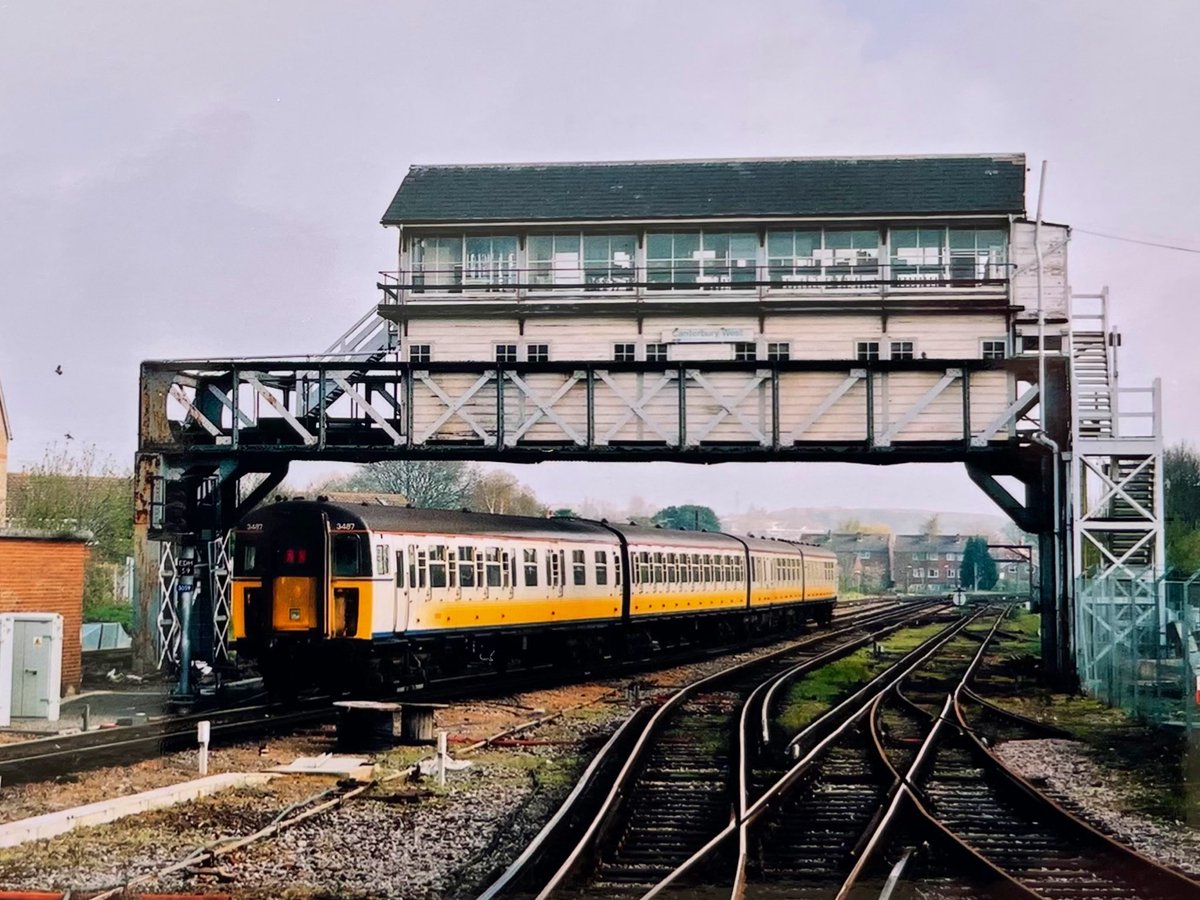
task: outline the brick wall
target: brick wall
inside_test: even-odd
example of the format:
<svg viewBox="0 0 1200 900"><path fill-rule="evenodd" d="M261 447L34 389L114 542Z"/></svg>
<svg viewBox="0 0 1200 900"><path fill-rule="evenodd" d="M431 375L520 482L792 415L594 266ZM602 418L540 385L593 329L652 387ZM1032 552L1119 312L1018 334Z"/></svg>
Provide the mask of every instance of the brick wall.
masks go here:
<svg viewBox="0 0 1200 900"><path fill-rule="evenodd" d="M62 685L64 692L70 687L78 687L81 673L80 633L85 567L89 551L85 542L75 538L55 538L0 534L0 612L48 612L61 614L64 622L64 639L62 673Z"/></svg>

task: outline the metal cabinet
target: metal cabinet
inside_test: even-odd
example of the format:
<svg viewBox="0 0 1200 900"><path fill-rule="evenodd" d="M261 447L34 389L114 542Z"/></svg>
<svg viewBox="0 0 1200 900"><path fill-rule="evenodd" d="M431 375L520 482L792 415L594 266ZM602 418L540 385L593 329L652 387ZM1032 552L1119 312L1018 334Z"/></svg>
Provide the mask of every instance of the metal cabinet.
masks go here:
<svg viewBox="0 0 1200 900"><path fill-rule="evenodd" d="M0 725L8 725L12 718L39 718L55 721L59 719L63 642L63 620L61 615L50 613L0 613Z"/></svg>

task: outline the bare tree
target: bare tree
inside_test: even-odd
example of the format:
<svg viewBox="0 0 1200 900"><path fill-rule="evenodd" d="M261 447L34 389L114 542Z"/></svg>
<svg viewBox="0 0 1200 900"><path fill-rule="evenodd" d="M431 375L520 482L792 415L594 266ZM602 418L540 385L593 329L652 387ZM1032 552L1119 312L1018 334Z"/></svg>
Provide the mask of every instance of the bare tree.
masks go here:
<svg viewBox="0 0 1200 900"><path fill-rule="evenodd" d="M451 509L467 506L476 473L467 463L455 461L387 460L366 465L347 478L327 483L322 488L330 490L372 491L394 494L403 494L414 507Z"/></svg>
<svg viewBox="0 0 1200 900"><path fill-rule="evenodd" d="M498 471L488 471L475 478L470 493L470 507L478 511L499 514L538 516L546 515L546 508L528 488L506 472Z"/></svg>
<svg viewBox="0 0 1200 900"><path fill-rule="evenodd" d="M940 519L939 515L935 513L925 520L921 527L921 533L930 539L935 538L940 534Z"/></svg>

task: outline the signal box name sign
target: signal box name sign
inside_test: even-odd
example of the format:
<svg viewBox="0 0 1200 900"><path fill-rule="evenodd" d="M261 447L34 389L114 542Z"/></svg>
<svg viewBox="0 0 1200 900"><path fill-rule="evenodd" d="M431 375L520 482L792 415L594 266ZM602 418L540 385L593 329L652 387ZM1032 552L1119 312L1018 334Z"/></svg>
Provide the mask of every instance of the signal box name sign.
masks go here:
<svg viewBox="0 0 1200 900"><path fill-rule="evenodd" d="M722 343L741 342L754 340L756 336L752 329L741 327L686 327L673 329L670 335L672 340L678 343Z"/></svg>

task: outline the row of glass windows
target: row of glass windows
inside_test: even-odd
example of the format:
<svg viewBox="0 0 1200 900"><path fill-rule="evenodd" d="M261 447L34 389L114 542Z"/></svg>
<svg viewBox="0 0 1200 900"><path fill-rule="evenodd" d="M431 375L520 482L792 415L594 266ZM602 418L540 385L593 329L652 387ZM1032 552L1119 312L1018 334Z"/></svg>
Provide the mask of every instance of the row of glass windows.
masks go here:
<svg viewBox="0 0 1200 900"><path fill-rule="evenodd" d="M888 261L890 281L954 280L975 281L1007 278L1007 230L954 227L921 227L886 229L768 229L761 259L758 233L751 231L652 231L645 234L645 281L651 289L682 286L713 287L751 286L764 280L773 285L880 281L882 260ZM528 235L522 271L518 235L416 237L411 244L411 266L415 288L528 284L532 287L622 288L637 283L637 233L595 234L572 232Z"/></svg>
<svg viewBox="0 0 1200 900"><path fill-rule="evenodd" d="M568 567L564 551L523 548L519 553L498 547L477 547L473 545L434 545L427 547L409 545L408 588L455 588L470 589L484 587L508 588L513 586L538 587L541 582L548 587L562 586L568 578L573 585L619 586L621 582L620 557L605 550L572 550ZM405 587L404 551L396 551L396 586ZM377 574L387 574L386 548L379 544L378 551L383 554L383 565L377 564Z"/></svg>
<svg viewBox="0 0 1200 900"><path fill-rule="evenodd" d="M745 559L739 555L637 551L630 562L635 584L684 584L725 585L743 583L745 578Z"/></svg>
<svg viewBox="0 0 1200 900"><path fill-rule="evenodd" d="M916 359L916 342L912 340L865 340L855 342L855 358L862 362L877 361L882 359L907 360ZM665 343L653 343L619 342L613 344L612 359L617 362L669 362L669 345ZM787 361L791 359L791 342L765 342L765 355L760 354L760 345L755 342L735 342L733 346L733 358L737 361ZM544 343L519 344L504 343L495 345L495 361L501 363L536 362L548 362L550 358L549 345ZM1006 359L1007 342L1001 339L987 339L980 342L981 359ZM409 362L428 363L432 357L432 344L409 344Z"/></svg>

